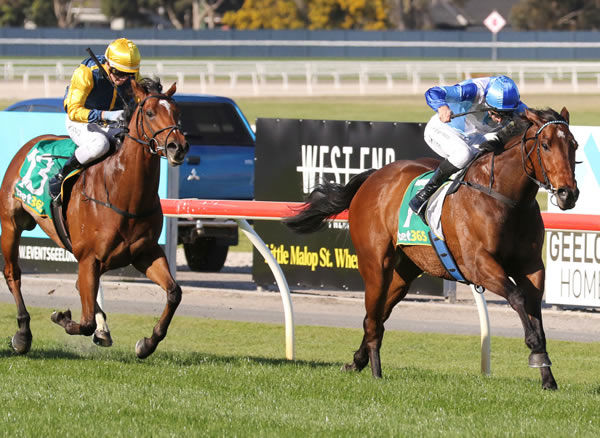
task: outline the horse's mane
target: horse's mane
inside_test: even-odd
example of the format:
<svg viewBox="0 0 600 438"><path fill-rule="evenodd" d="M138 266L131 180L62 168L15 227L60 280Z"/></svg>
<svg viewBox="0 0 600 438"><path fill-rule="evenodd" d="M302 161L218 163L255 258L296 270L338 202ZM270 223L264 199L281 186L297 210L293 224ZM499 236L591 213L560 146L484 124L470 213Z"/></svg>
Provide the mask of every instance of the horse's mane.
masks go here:
<svg viewBox="0 0 600 438"><path fill-rule="evenodd" d="M535 109L529 108L529 111L533 113L543 120L548 121L556 121L554 120L566 121L561 115L554 110L550 108L539 109ZM512 121L515 121L514 130L511 130L511 134L517 135L518 134L523 134L529 127L531 123L524 114L520 114L513 117Z"/></svg>
<svg viewBox="0 0 600 438"><path fill-rule="evenodd" d="M147 94L162 94L162 85L159 78L154 78L144 77L137 82L138 85L142 87ZM128 125L132 116L136 109L136 105L134 105L132 99L132 103L125 108L123 115L126 124Z"/></svg>
<svg viewBox="0 0 600 438"><path fill-rule="evenodd" d="M515 138L517 136L522 136L527 129L531 126L532 122L528 119L524 113L520 114L516 114L512 115L508 123L504 129L505 147L509 144L510 140ZM528 110L536 115L542 120L549 121L553 121L558 120L565 121L561 115L551 108L538 109L528 108Z"/></svg>

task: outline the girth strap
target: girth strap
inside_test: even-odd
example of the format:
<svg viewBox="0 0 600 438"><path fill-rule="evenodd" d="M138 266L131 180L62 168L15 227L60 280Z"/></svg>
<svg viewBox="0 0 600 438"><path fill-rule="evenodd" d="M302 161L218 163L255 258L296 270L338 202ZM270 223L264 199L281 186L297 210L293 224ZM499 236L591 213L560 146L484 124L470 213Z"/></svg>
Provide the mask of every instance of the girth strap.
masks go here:
<svg viewBox="0 0 600 438"><path fill-rule="evenodd" d="M98 204L109 208L113 210L119 214L125 217L133 219L136 218L141 218L149 216L161 209L160 202L158 205L151 209L141 213L131 213L127 211L121 209L117 207L110 203L108 190L105 184L105 186L107 201L109 202L105 202L92 198L86 194L84 190L85 186L85 178L86 174L84 172L83 177L82 185L83 187L81 192L84 198L89 201L92 201Z"/></svg>
<svg viewBox="0 0 600 438"><path fill-rule="evenodd" d="M516 207L517 202L505 196L498 192L493 190L489 187L484 186L477 183L472 182L463 180L458 183L472 188L480 191L506 204L511 207Z"/></svg>

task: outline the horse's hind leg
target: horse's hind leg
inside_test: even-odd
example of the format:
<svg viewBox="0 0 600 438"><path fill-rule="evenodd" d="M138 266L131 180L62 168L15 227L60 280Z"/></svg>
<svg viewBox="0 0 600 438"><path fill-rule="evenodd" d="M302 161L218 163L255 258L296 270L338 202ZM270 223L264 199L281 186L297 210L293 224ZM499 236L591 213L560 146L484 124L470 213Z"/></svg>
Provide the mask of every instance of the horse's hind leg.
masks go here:
<svg viewBox="0 0 600 438"><path fill-rule="evenodd" d="M378 270L376 266L370 266L369 273L360 271L366 284L365 297L365 305L367 312L363 321L364 335L360 347L355 353L352 362L346 365L341 369L361 371L371 360L371 366L373 377L382 377L380 357L380 351L384 330L384 323L389 317L395 305L405 297L411 282L421 271L409 259L405 258L403 253L394 254L392 249L386 256ZM399 254L400 260L396 262ZM398 263L395 268L394 263ZM375 274L379 271L379 276Z"/></svg>
<svg viewBox="0 0 600 438"><path fill-rule="evenodd" d="M154 328L150 338L142 338L136 344L136 353L138 357L142 359L147 357L154 352L159 342L165 338L168 328L176 310L181 300L182 294L180 286L176 283L171 274L169 268L165 255L160 246L156 245L155 247L148 251L140 258L133 263L134 267L147 276L150 280L154 282L166 291L167 297L166 305L160 318Z"/></svg>
<svg viewBox="0 0 600 438"><path fill-rule="evenodd" d="M8 218L3 215L2 220L1 248L4 256L5 264L3 272L7 285L15 300L17 307L17 315L18 329L11 341L12 348L19 354L24 354L28 352L31 346L32 340L32 334L30 328L30 316L26 308L21 291L21 272L18 262L18 251L20 238L22 230L16 223L17 217ZM33 221L29 216L22 219ZM35 222L31 225L35 226Z"/></svg>
<svg viewBox="0 0 600 438"><path fill-rule="evenodd" d="M81 315L79 324L72 320L70 310L63 312L54 312L51 316L51 320L64 328L67 333L71 335L80 335L89 336L93 334L96 328L95 312L97 307L96 299L99 283L100 272L98 263L92 256L79 261L79 268L77 284L77 288L79 292L81 304Z"/></svg>

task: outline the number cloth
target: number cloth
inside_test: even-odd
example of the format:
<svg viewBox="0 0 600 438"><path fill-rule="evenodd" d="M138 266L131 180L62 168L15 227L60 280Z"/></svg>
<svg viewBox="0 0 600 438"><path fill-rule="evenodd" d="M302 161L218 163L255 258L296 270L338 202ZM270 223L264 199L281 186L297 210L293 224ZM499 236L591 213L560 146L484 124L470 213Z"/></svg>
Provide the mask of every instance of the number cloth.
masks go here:
<svg viewBox="0 0 600 438"><path fill-rule="evenodd" d="M43 140L34 145L28 154L20 170L20 179L16 185L14 194L15 198L20 199L29 210L39 216L48 217L52 217L50 210L51 199L47 187L49 179L61 169L66 161L74 152L76 145L70 138L56 140ZM80 169L69 174L80 173Z"/></svg>
<svg viewBox="0 0 600 438"><path fill-rule="evenodd" d="M408 187L405 193L400 207L398 225L397 244L404 245L431 245L428 233L430 228L422 221L420 217L411 210L408 205L410 201L414 196L430 179L434 172L432 171L423 174L413 180Z"/></svg>

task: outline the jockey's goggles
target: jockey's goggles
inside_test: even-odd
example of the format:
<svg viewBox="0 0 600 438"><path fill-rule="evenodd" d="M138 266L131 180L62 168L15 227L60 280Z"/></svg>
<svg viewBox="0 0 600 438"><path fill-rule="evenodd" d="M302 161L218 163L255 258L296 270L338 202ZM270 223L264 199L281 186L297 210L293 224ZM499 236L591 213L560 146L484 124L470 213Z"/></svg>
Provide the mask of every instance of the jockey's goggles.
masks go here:
<svg viewBox="0 0 600 438"><path fill-rule="evenodd" d="M491 107L486 111L492 115L501 118L508 116L513 113L516 109L504 110L499 110L495 108Z"/></svg>
<svg viewBox="0 0 600 438"><path fill-rule="evenodd" d="M131 73L123 72L112 67L111 66L109 70L112 75L119 79L131 77L135 76L135 73Z"/></svg>

